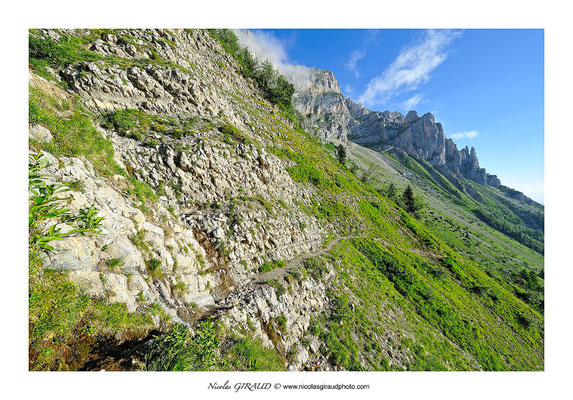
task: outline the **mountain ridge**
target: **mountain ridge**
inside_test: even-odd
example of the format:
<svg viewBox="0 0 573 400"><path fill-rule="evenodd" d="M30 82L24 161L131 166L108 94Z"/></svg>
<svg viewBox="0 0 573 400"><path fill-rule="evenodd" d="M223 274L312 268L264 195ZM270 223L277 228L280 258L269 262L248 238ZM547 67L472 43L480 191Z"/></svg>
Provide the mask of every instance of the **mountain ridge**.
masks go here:
<svg viewBox="0 0 573 400"><path fill-rule="evenodd" d="M332 71L307 68L308 74L285 74L286 78L291 80L295 87L293 103L298 112L307 117L306 128L322 139L328 141L335 139L344 142L348 140L379 151L403 151L411 157L428 161L446 176L463 176L483 185L498 187L502 186L500 179L495 175L487 173L486 169L480 167L475 148L466 146L460 150L451 138L446 138L441 123L435 121L434 116L429 112L419 117L415 110L409 111L406 116L398 112L392 112L387 110L383 112L371 110L343 95ZM524 201L534 202L519 191L511 190L512 195ZM298 75L311 76L306 82L302 82Z"/></svg>

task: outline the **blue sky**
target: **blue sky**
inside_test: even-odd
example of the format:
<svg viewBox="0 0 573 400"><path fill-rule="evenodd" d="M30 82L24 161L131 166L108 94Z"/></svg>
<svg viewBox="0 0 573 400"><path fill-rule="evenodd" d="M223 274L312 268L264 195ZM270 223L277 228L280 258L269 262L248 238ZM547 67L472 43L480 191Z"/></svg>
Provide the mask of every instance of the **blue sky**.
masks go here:
<svg viewBox="0 0 573 400"><path fill-rule="evenodd" d="M522 191L537 201L543 202L544 145L544 34L542 30L329 30L254 30L257 42L264 44L274 62L326 69L333 71L345 95L373 110L406 112L413 108L420 115L430 111L442 123L447 137L452 137L460 149L466 145L475 146L480 164L490 173L498 175L504 184Z"/></svg>

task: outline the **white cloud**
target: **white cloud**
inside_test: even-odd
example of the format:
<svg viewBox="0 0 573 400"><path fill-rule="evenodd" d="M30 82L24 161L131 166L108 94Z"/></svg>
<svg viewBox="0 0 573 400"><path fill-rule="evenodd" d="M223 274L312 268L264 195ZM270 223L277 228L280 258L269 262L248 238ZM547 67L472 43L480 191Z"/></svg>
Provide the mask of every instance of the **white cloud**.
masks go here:
<svg viewBox="0 0 573 400"><path fill-rule="evenodd" d="M366 31L366 36L364 40L365 43L367 43L375 41L380 31L376 29L369 29L367 30Z"/></svg>
<svg viewBox="0 0 573 400"><path fill-rule="evenodd" d="M386 70L369 82L366 91L360 96L359 100L362 104L369 105L387 101L391 96L404 91L414 90L421 84L429 80L431 72L443 62L447 57L446 51L451 41L462 35L460 31L440 30L428 30L422 40L415 45L404 48L398 56Z"/></svg>
<svg viewBox="0 0 573 400"><path fill-rule="evenodd" d="M348 85L344 85L342 89L343 89L343 93L347 96L349 96L353 94L354 90L352 86Z"/></svg>
<svg viewBox="0 0 573 400"><path fill-rule="evenodd" d="M359 72L357 69L357 65L358 61L365 57L366 53L366 49L357 49L350 52L349 55L348 61L345 63L344 68L354 73L355 77L358 78L359 76Z"/></svg>
<svg viewBox="0 0 573 400"><path fill-rule="evenodd" d="M474 130L470 130L472 131L466 131L452 134L452 135L449 136L454 139L472 139L478 136L478 131Z"/></svg>
<svg viewBox="0 0 573 400"><path fill-rule="evenodd" d="M421 94L417 94L402 103L403 108L407 110L412 110L423 100L423 96Z"/></svg>
<svg viewBox="0 0 573 400"><path fill-rule="evenodd" d="M284 43L269 32L242 30L233 30L237 36L241 45L247 47L254 56L260 60L269 60L277 70L296 86L308 82L312 73L309 68L299 65L294 65L288 56Z"/></svg>
<svg viewBox="0 0 573 400"><path fill-rule="evenodd" d="M270 33L259 31L235 30L234 32L237 36L241 45L248 47L252 54L256 57L262 60L270 60L277 68L284 64L289 64L287 60L288 58L284 44L280 40Z"/></svg>

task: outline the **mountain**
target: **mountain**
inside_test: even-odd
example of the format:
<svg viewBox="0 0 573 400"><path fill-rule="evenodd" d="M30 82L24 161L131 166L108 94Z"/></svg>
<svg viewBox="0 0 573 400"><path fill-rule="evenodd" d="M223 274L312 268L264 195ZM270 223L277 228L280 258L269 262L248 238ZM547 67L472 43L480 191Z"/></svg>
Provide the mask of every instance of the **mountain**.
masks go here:
<svg viewBox="0 0 573 400"><path fill-rule="evenodd" d="M309 68L310 79L306 83L293 80L296 90L292 100L296 110L308 118L308 127L320 132L320 136L327 140L334 138L343 141L348 138L354 142L379 151L403 151L411 157L427 161L438 168L442 173L466 177L484 185L499 187L501 183L497 176L488 174L485 169L480 168L475 149L466 147L460 151L452 140L445 137L442 125L436 122L433 115L429 112L419 117L416 111L411 111L405 116L398 112L380 112L370 110L348 98L345 99L332 72Z"/></svg>
<svg viewBox="0 0 573 400"><path fill-rule="evenodd" d="M405 116L399 112L373 111L344 97L334 76L330 71L307 68L304 74L299 70L306 67L298 67L294 80L287 74L295 86L293 105L304 118L303 125L308 132L327 142L338 140L344 143L348 140L381 153L391 153L397 155L406 167L416 164L410 173L421 172L428 177L432 184L455 196L455 201L465 203L465 207L485 222L537 251L543 251L543 219L540 213L543 207L520 192L503 185L497 176L487 173L485 169L480 167L475 149L466 147L460 150L451 139L446 139L442 126L430 112L419 117L416 111L411 111ZM482 186L497 188L485 196ZM521 204L517 207L509 199L518 200ZM483 186L473 185L468 181L476 182ZM493 202L483 199L493 196ZM307 77L305 82L299 77ZM462 199L462 193L468 196Z"/></svg>
<svg viewBox="0 0 573 400"><path fill-rule="evenodd" d="M261 67L228 30L39 29L29 31L29 139L30 159L29 282L30 370L540 370L544 368L543 207L527 202L503 186L478 183L471 175L480 173L475 151L458 150L443 139L443 129L431 116L370 111L343 97L332 73L313 69L312 79L299 79L291 86L271 68ZM400 198L410 184L418 208L412 211ZM347 157L341 159L331 141L345 143Z"/></svg>

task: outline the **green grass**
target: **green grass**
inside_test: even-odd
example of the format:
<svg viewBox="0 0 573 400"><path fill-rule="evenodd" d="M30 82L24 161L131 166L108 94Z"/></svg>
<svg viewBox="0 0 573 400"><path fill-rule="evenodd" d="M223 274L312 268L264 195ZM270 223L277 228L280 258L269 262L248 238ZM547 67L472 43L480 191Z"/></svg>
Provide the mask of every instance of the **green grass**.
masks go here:
<svg viewBox="0 0 573 400"><path fill-rule="evenodd" d="M485 369L539 369L543 366L542 323L541 317L503 289L492 279L467 262L462 270L460 261L447 257L444 262L426 259L414 253L389 249L374 240L354 239L349 243L341 243L333 254L337 262L337 279L330 291L333 307L330 312L315 320L310 330L325 342L329 356L334 363L350 370L375 369L385 370L396 368L388 364L388 353L406 353L413 357L413 361L404 367L411 370L476 369L475 363L461 354L451 343L455 343L470 354ZM390 331L394 341L382 346L377 338L387 336ZM447 339L434 336L440 331ZM499 316L505 324L497 323Z"/></svg>
<svg viewBox="0 0 573 400"><path fill-rule="evenodd" d="M108 268L113 271L116 268L122 265L123 263L122 259L120 258L113 258L106 260L106 262L105 262Z"/></svg>
<svg viewBox="0 0 573 400"><path fill-rule="evenodd" d="M161 260L160 260L156 258L153 258L146 261L146 263L147 271L152 278L157 279L161 279L163 276L163 272L161 266Z"/></svg>
<svg viewBox="0 0 573 400"><path fill-rule="evenodd" d="M268 261L264 262L259 268L258 271L259 273L263 273L271 271L277 268L280 268L284 266L285 262L281 260L277 260L272 262Z"/></svg>
<svg viewBox="0 0 573 400"><path fill-rule="evenodd" d="M334 364L350 370L450 370L483 369L494 370L543 370L543 316L537 311L543 308L542 256L477 221L469 212L480 204L491 215L510 224L527 226L526 220L542 221L534 207L523 210L503 199L503 193L495 189L483 188L466 181L451 182L425 163L408 158L387 158L393 163L400 161L418 176L416 188L429 203L429 213L418 221L386 197L379 177L397 179L371 162L355 162L368 173L367 182L338 163L331 147L322 145L305 132L290 125L287 110L272 114L258 111L246 105L242 109L254 123L247 124L253 131L241 132L230 124L222 127L223 140L231 144L242 142L251 134L271 139L274 146L266 149L284 160L290 177L299 185L304 185L313 195L296 203L301 210L317 218L322 226L334 236L350 235L358 237L339 244L328 257L305 260L301 275L320 279L329 266L337 272L329 282L330 308L324 314L314 317L310 330L326 344L326 354ZM94 126L95 118L75 100L62 101L30 88L30 123L41 123L54 133L52 143L31 143L34 148L47 150L56 156L85 156L101 176L122 175L130 182L127 190L143 209L156 200L157 193L148 185L138 180L136 171L123 171L113 160L113 146L98 133ZM35 318L34 324L36 369L73 369L75 364L62 359L66 346L77 348L83 346L72 333L79 327L88 331L90 340L95 340L93 334L127 334L134 326L121 305L100 307L80 294L64 277L48 289L58 294L57 305L69 315L69 321L58 314L60 310L45 311L41 290L34 292ZM280 356L250 338L237 339L219 359L214 350L225 335L214 327L202 325L196 330L198 337L178 328L154 343L159 343L148 359L148 369L175 370L220 368L246 370L285 369ZM151 133L177 139L195 130L212 129L218 124L165 118L134 110L122 110L105 115L102 122L122 135L141 140ZM87 60L94 56L85 46L104 32L94 32L87 36L55 43L33 44L33 70L49 77L48 65L56 69L69 62L69 57ZM280 316L264 327L275 344L286 325L286 317ZM147 262L148 273L155 278L162 277L161 262L152 257ZM130 239L146 253L150 250L141 231ZM100 62L125 66L139 61L103 57ZM257 272L263 273L285 265L280 261L264 263ZM273 204L261 197L255 198L269 213L274 214ZM146 309L146 314L161 315L161 306L151 304ZM287 288L278 283L271 283L279 297ZM156 52L153 64L167 67ZM540 241L538 234L522 229L522 233ZM458 185L474 189L472 195L460 189ZM255 98L259 107L268 107Z"/></svg>
<svg viewBox="0 0 573 400"><path fill-rule="evenodd" d="M222 126L220 130L224 137L224 141L229 144L233 144L234 142L246 144L251 143L247 136L240 130L234 126L227 123Z"/></svg>
<svg viewBox="0 0 573 400"><path fill-rule="evenodd" d="M128 312L126 306L120 303L108 304L105 300L92 298L80 292L77 286L70 282L65 272L48 269L44 267L36 254L30 254L29 307L29 341L30 357L29 366L31 370L75 370L83 366L90 356L101 337L116 337L125 339L144 336L153 326L150 316L146 314Z"/></svg>
<svg viewBox="0 0 573 400"><path fill-rule="evenodd" d="M119 41L130 42L131 38L127 35L113 30L93 30L86 35L79 31L74 35L60 33L60 38L56 40L46 36L35 30L30 30L29 39L29 62L35 72L50 79L49 73L46 69L46 65L56 69L80 62L100 62L104 65L115 65L125 69L134 66L143 67L147 65L153 65L157 67L176 69L186 73L192 72L184 67L162 58L154 48L152 44L148 43L142 47L137 45L142 50L149 50L153 55L149 58L136 59L132 58L122 58L115 55L103 55L89 50L89 45L106 33L111 33L119 35Z"/></svg>
<svg viewBox="0 0 573 400"><path fill-rule="evenodd" d="M256 339L245 337L236 339L234 344L223 356L224 363L222 370L241 371L285 371L286 369L283 362L275 350L266 349L260 339Z"/></svg>
<svg viewBox="0 0 573 400"><path fill-rule="evenodd" d="M334 158L304 134L290 131L270 149L275 155L295 164L287 169L292 179L316 188L312 204L300 205L302 210L335 224L342 234L357 232L365 238L352 240L353 246L335 254L337 260L343 260L344 269L338 269L338 281L331 293L332 301L340 308L317 323L331 360L347 369L391 369L389 353L377 343L368 341L374 330L379 338L387 332L399 332L402 328L387 320L377 321L387 307L398 308L411 317L402 323L414 325L410 336L397 338L395 351L403 351L413 357L413 362L404 367L411 369L477 369L478 365L485 369L543 369L543 318L514 295L512 287L487 275L484 269L456 253L439 239L444 235L400 209L375 187L379 178L363 182L355 175L339 166ZM410 165L437 192L457 199L457 195L475 205L465 194L459 195L454 187L430 175L426 169L412 159ZM313 261L308 267L309 271L320 270L320 262ZM460 347L473 358L464 357L456 347ZM385 298L380 296L380 287L387 287ZM380 314L372 314L367 308L374 306ZM353 304L355 308L349 314L346 305ZM436 340L437 332L445 336ZM505 322L499 326L498 318Z"/></svg>
<svg viewBox="0 0 573 400"><path fill-rule="evenodd" d="M91 163L98 174L105 176L120 175L126 177L130 184L127 188L128 193L133 194L140 202L139 207L146 213L148 203L156 201L157 197L155 191L146 183L139 180L131 170L126 171L118 165L114 159L114 149L112 143L101 135L95 128L93 116L86 110L76 100L72 100L67 106L70 114L66 117L58 116L58 111L62 108L65 101L57 99L34 87L30 87L29 105L30 109L30 123L39 123L47 128L53 133L54 139L48 143L33 143L31 147L47 151L55 156L76 157L83 156ZM83 184L79 181L68 184L75 190L82 190Z"/></svg>
<svg viewBox="0 0 573 400"><path fill-rule="evenodd" d="M157 337L145 354L145 370L150 371L191 371L210 370L217 366L217 360L216 353L219 343L216 333L215 324L210 321L204 321L195 326L193 335L185 325L181 324L177 324L167 333Z"/></svg>
<svg viewBox="0 0 573 400"><path fill-rule="evenodd" d="M109 176L113 174L126 174L114 160L114 151L112 143L101 135L95 128L89 113L79 103L73 100L70 113L66 118L57 114L62 102L34 87L30 87L29 106L29 123L38 123L46 127L52 132L54 139L48 143L38 143L33 146L47 151L56 156L76 157L85 156L93 165L97 172L104 176Z"/></svg>
<svg viewBox="0 0 573 400"><path fill-rule="evenodd" d="M142 142L144 137L157 134L166 136L177 139L194 134L199 127L199 119L196 117L185 117L177 118L169 116L162 116L151 114L141 110L133 109L123 109L103 114L101 117L104 127L115 131L119 134Z"/></svg>
<svg viewBox="0 0 573 400"><path fill-rule="evenodd" d="M80 61L93 61L102 60L102 56L88 50L84 47L84 43L81 38L74 36L63 35L61 39L57 41L47 37L41 37L33 34L29 36L29 51L30 63L35 66L43 66L48 65L56 68Z"/></svg>

